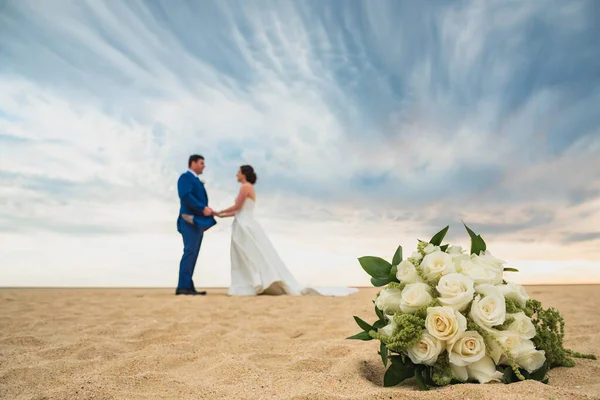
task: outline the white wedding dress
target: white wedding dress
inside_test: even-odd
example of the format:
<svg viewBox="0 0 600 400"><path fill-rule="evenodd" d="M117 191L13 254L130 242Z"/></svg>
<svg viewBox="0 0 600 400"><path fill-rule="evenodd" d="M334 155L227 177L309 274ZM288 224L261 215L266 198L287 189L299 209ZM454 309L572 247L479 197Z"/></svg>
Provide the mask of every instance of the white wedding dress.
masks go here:
<svg viewBox="0 0 600 400"><path fill-rule="evenodd" d="M236 214L232 225L231 246L230 254L231 260L231 284L228 292L229 296L252 296L261 294L272 295L289 295L302 296L306 295L329 296L344 296L359 291L354 288L313 288L305 287L298 283L288 270L261 226L254 217L255 201L247 196L241 208Z"/></svg>

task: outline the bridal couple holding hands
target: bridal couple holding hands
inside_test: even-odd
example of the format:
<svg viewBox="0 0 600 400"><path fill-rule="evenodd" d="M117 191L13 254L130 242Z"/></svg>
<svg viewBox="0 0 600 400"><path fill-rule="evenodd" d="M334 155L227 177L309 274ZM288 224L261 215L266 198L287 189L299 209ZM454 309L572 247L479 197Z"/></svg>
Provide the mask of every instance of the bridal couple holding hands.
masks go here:
<svg viewBox="0 0 600 400"><path fill-rule="evenodd" d="M300 285L289 271L263 229L254 216L254 210L256 203L256 194L254 188L257 178L252 165L242 165L237 172L237 180L240 184L240 190L233 205L220 211L214 211L209 205L207 193L203 183L199 178L205 167L204 157L197 155L191 155L188 161L188 170L180 176L177 184L180 203L180 210L177 222L177 229L183 239L183 255L180 262L178 285L176 291L176 295L205 295L206 291L196 291L192 278L204 235L210 228L217 224L215 217L224 218L233 217L230 249L231 271L231 283L227 293L231 296L278 295L309 295L342 296L357 292L355 288L341 288L317 289Z"/></svg>

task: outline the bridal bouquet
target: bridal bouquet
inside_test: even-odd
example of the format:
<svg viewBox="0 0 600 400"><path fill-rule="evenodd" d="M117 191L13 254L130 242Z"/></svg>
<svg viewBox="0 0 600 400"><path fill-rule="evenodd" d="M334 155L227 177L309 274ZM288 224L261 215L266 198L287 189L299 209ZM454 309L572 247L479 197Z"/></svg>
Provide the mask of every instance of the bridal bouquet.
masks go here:
<svg viewBox="0 0 600 400"><path fill-rule="evenodd" d="M433 236L429 242L419 241L416 252L403 261L401 245L396 251L391 264L383 258L368 256L359 259L361 266L371 277L371 283L377 287L385 287L374 300L377 319L372 325L355 316L356 322L363 331L347 339L380 340L380 356L387 369L384 376L384 386L394 386L409 378L415 378L420 389L427 390L429 385L444 386L452 383L501 381L507 383L528 379L547 382L546 374L549 368L560 366L575 366L571 357L595 359L596 356L577 353L563 347L564 321L556 309L543 309L540 302L530 298L522 286L504 280L504 272L518 270L505 267L503 261L496 258L487 250L485 241L465 225L472 242L469 254L458 246L442 245L448 226Z"/></svg>

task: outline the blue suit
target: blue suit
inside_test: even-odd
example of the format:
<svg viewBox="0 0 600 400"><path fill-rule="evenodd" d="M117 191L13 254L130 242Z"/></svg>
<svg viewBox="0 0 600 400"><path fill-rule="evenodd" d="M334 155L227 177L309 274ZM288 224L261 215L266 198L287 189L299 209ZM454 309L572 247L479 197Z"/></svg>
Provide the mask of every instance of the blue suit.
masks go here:
<svg viewBox="0 0 600 400"><path fill-rule="evenodd" d="M180 200L180 212L177 222L177 229L183 238L184 249L182 258L180 264L179 277L177 289L195 290L194 284L192 278L199 253L204 231L214 226L217 222L213 216L204 217L203 212L204 208L208 206L208 197L203 183L193 174L189 170L181 175L178 181L178 193ZM194 225L187 223L181 216L181 214L190 214L194 215Z"/></svg>

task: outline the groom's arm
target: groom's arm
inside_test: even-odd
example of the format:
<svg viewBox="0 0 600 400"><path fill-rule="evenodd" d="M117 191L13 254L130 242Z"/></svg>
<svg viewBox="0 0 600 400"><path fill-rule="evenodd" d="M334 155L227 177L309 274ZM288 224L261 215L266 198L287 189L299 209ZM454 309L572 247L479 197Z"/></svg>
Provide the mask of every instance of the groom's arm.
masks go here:
<svg viewBox="0 0 600 400"><path fill-rule="evenodd" d="M205 211L208 207L207 202L202 200L198 198L192 194L192 190L193 186L191 181L184 175L178 180L178 193L179 197L184 204L192 211L196 214L201 215L206 215Z"/></svg>

